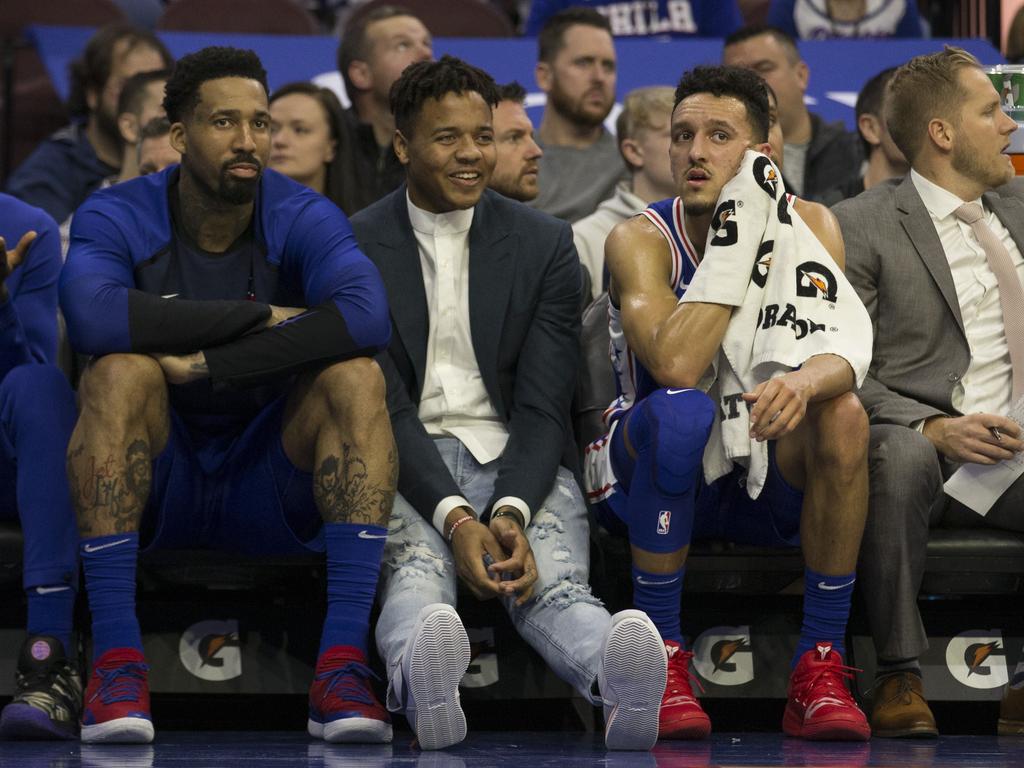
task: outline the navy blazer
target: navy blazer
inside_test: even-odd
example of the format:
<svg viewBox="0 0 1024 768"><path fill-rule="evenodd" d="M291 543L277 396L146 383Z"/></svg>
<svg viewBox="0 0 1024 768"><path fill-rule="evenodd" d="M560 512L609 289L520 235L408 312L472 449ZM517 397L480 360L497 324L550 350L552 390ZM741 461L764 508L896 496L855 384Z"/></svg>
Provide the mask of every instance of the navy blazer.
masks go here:
<svg viewBox="0 0 1024 768"><path fill-rule="evenodd" d="M495 501L508 495L523 498L534 515L551 488L560 462L573 468L576 456L570 423L570 405L578 373L580 353L580 266L569 224L487 190L477 204L469 236L469 311L473 346L484 384L495 410L504 420L511 435L502 456L493 495L482 514L486 519ZM363 252L378 266L386 285L394 327L388 351L377 356L388 382L388 400L400 463L398 490L429 521L442 498L462 494L417 416L425 375L429 320L419 252L408 213L405 185L352 217L351 224Z"/></svg>

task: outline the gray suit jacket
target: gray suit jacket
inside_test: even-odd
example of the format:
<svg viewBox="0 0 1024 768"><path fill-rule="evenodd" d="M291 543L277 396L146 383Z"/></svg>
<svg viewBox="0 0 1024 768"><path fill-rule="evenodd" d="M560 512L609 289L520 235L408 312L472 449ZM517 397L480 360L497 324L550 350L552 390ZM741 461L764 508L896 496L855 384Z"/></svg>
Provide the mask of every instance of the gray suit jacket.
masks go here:
<svg viewBox="0 0 1024 768"><path fill-rule="evenodd" d="M551 488L560 462L573 469L576 462L569 415L579 364L581 268L568 224L487 190L477 205L469 235L469 307L472 343L484 384L497 413L504 418L510 434L487 511L499 497L515 496L523 499L535 514ZM361 249L378 266L388 290L393 330L389 350L378 357L387 378L389 407L399 454L399 491L428 520L440 499L462 494L418 418L426 366L429 319L419 253L408 214L405 185L350 219Z"/></svg>
<svg viewBox="0 0 1024 768"><path fill-rule="evenodd" d="M958 415L951 403L953 389L969 368L970 354L951 271L932 220L908 174L901 180L885 183L832 208L840 224L846 248L846 274L868 310L874 329L873 358L868 376L859 394L872 422L905 425L936 415ZM983 195L986 206L992 209L1024 252L1024 204L1011 186Z"/></svg>

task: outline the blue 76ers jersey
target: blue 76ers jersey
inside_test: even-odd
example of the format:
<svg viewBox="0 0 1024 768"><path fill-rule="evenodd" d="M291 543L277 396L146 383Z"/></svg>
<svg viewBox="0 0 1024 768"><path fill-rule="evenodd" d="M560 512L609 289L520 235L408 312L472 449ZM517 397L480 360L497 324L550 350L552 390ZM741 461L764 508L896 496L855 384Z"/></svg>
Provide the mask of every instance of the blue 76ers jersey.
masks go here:
<svg viewBox="0 0 1024 768"><path fill-rule="evenodd" d="M610 426L631 407L660 386L630 350L622 327L620 310L609 302L610 355L617 382L617 396L604 414L605 425ZM669 283L678 298L683 296L699 264L699 258L685 231L683 204L679 196L653 203L639 215L646 217L658 230L669 244L672 266Z"/></svg>

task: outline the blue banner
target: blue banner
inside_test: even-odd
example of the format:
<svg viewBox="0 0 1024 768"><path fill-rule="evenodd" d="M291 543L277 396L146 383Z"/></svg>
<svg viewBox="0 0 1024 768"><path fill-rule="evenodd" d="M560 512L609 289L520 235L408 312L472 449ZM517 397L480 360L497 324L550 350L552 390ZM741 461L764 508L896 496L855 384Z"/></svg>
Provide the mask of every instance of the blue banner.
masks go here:
<svg viewBox="0 0 1024 768"><path fill-rule="evenodd" d="M900 64L916 55L938 51L946 43L965 47L985 64L1005 63L1003 58L988 40L873 40L801 41L800 50L812 73L806 97L811 109L827 120L844 120L852 130L854 123L853 103L862 84L881 69ZM252 49L262 58L272 90L291 81L305 80L336 71L337 39L327 36L261 35L163 32L159 35L176 58L209 45L226 45ZM686 39L664 40L628 38L616 40L619 67L617 93L619 102L633 88L651 85L674 85L682 73L696 64L720 62L722 43L716 39ZM434 55L452 54L486 70L501 84L516 79L531 93L528 102L531 117L538 125L544 99L535 85L536 40L529 38L473 39L465 38L441 38L434 40ZM29 36L38 51L61 98L66 99L69 90L68 64L79 55L94 29L81 27L36 26L29 28Z"/></svg>

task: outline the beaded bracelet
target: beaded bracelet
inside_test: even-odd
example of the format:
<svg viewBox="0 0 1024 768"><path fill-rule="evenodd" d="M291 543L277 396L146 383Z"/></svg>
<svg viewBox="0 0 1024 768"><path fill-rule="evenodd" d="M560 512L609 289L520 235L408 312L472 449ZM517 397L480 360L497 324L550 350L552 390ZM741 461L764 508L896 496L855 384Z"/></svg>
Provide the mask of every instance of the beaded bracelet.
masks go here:
<svg viewBox="0 0 1024 768"><path fill-rule="evenodd" d="M450 528L447 536L448 542L451 543L456 529L467 521L476 520L476 518L472 515L466 515L460 518L453 523Z"/></svg>
<svg viewBox="0 0 1024 768"><path fill-rule="evenodd" d="M524 518L521 512L512 508L504 508L491 514L490 520L493 520L500 517L512 517L522 529L524 526Z"/></svg>

